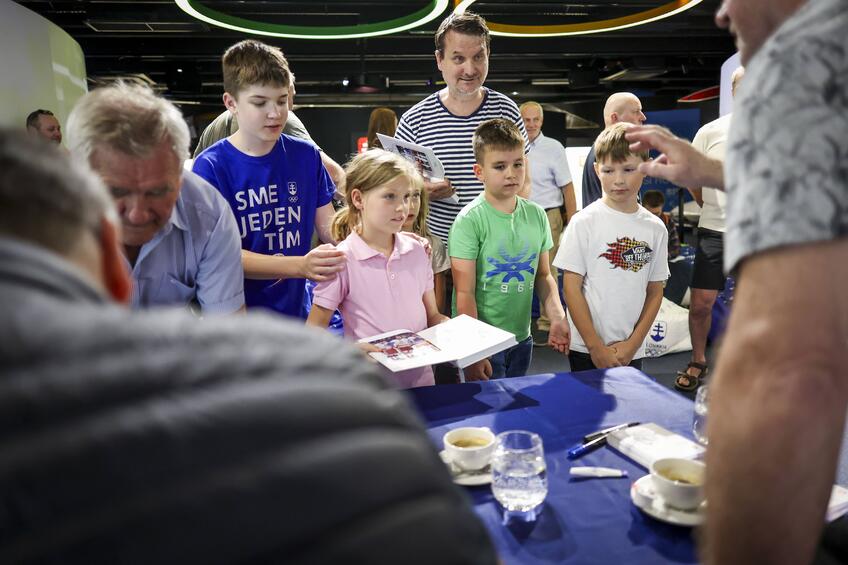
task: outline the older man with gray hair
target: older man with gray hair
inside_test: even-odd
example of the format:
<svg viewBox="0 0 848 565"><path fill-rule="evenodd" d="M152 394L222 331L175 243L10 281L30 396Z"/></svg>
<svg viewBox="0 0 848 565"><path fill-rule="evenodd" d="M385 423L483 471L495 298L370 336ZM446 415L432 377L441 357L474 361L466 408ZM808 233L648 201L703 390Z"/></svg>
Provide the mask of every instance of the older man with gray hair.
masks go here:
<svg viewBox="0 0 848 565"><path fill-rule="evenodd" d="M198 306L202 314L228 314L244 309L243 275L237 226L227 203L215 189L198 176L183 170L183 162L188 158L189 132L180 112L175 106L146 88L119 83L89 92L76 105L67 123L67 145L74 156L90 164L109 188L121 219L123 248L134 283L132 303L136 308L165 305Z"/></svg>
<svg viewBox="0 0 848 565"><path fill-rule="evenodd" d="M550 268L555 280L559 280L559 271L552 263L559 247L561 235L567 222L576 211L576 203L574 189L565 149L559 141L545 136L542 131L544 120L544 110L537 101L526 101L519 108L529 140L529 149L528 154L531 173L531 190L529 199L542 207L546 212L549 222L553 246L549 251ZM544 310L544 306L540 304L540 315L537 321L537 328L541 331L550 331L550 322Z"/></svg>

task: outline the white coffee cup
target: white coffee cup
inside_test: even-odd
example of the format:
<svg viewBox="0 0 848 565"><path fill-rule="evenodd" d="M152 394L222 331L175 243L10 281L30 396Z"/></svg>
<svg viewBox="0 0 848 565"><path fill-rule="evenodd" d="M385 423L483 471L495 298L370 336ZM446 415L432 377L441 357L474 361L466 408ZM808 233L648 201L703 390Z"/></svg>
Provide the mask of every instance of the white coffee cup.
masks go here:
<svg viewBox="0 0 848 565"><path fill-rule="evenodd" d="M472 471L481 469L489 465L495 446L495 434L487 427L462 427L447 432L443 437L444 448L451 462L462 470Z"/></svg>
<svg viewBox="0 0 848 565"><path fill-rule="evenodd" d="M704 499L705 464L699 461L679 458L664 458L656 461L651 465L651 474L655 492L659 495L668 506L682 510L692 510L698 507Z"/></svg>

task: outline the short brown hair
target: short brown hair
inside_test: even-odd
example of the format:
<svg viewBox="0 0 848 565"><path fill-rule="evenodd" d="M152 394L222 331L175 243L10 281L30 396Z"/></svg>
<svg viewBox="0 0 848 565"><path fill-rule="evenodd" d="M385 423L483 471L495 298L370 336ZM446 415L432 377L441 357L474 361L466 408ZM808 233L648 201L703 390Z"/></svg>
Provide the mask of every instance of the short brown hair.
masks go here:
<svg viewBox="0 0 848 565"><path fill-rule="evenodd" d="M73 158L57 146L39 138L8 129L0 128L0 237L11 237L52 251L63 256L70 256L81 243L86 232L99 234L102 220L106 219L117 223L116 208L100 178L93 173L86 162Z"/></svg>
<svg viewBox="0 0 848 565"><path fill-rule="evenodd" d="M642 199L642 205L647 208L663 207L665 200L663 193L658 190L648 190L643 194Z"/></svg>
<svg viewBox="0 0 848 565"><path fill-rule="evenodd" d="M53 112L47 110L41 109L37 109L29 114L26 119L26 128L38 128L39 124L40 117L43 115L50 116L54 116Z"/></svg>
<svg viewBox="0 0 848 565"><path fill-rule="evenodd" d="M475 159L478 164L482 165L484 156L486 150L492 148L502 150L510 150L519 147L523 148L525 144L524 138L519 129L513 122L500 118L484 121L476 129L472 141Z"/></svg>
<svg viewBox="0 0 848 565"><path fill-rule="evenodd" d="M226 50L222 58L223 83L225 91L236 98L239 92L252 85L270 85L288 88L291 81L291 75L288 63L280 49L255 40L246 40L235 44Z"/></svg>
<svg viewBox="0 0 848 565"><path fill-rule="evenodd" d="M444 55L445 42L445 38L448 32L452 31L466 35L483 37L487 54L490 53L490 44L491 40L490 33L484 18L474 12L466 12L459 14L453 13L442 21L434 36L436 49L440 54Z"/></svg>
<svg viewBox="0 0 848 565"><path fill-rule="evenodd" d="M595 158L596 162L600 163L609 159L613 162L622 162L628 159L629 156L635 155L643 161L647 161L649 157L648 151L635 152L630 149L630 142L626 140L625 135L631 124L619 122L608 127L599 135L594 144Z"/></svg>

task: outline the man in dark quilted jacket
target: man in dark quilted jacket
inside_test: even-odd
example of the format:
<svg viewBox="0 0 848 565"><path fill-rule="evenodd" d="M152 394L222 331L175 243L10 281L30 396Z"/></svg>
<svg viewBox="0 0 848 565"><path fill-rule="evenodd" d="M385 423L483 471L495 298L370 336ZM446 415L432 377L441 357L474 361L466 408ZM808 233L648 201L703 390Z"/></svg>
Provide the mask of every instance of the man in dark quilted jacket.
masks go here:
<svg viewBox="0 0 848 565"><path fill-rule="evenodd" d="M421 425L400 393L390 388L357 353L332 336L264 315L198 320L179 310L132 312L124 307L132 284L122 261L115 213L105 188L87 168L41 141L0 130L0 502L0 563L268 564L273 563L494 563L496 559L487 534L442 464Z"/></svg>

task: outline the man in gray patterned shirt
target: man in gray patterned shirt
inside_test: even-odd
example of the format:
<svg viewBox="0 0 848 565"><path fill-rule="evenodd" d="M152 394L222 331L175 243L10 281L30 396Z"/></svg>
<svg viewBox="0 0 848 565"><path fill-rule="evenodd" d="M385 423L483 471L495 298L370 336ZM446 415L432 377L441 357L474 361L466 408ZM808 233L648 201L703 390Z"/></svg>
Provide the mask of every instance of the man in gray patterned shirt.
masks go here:
<svg viewBox="0 0 848 565"><path fill-rule="evenodd" d="M650 128L634 128L628 136L637 148L655 147L664 153L643 172L676 181L722 187L726 180L728 196L725 267L739 274L734 307L712 387L707 493L709 507L703 559L707 563L809 563L814 556L835 474L848 404L848 382L844 366L848 345L848 302L844 290L848 272L848 45L848 3L844 0L724 0L716 21L735 35L747 76L736 103L725 168L697 153L691 146L668 133Z"/></svg>

